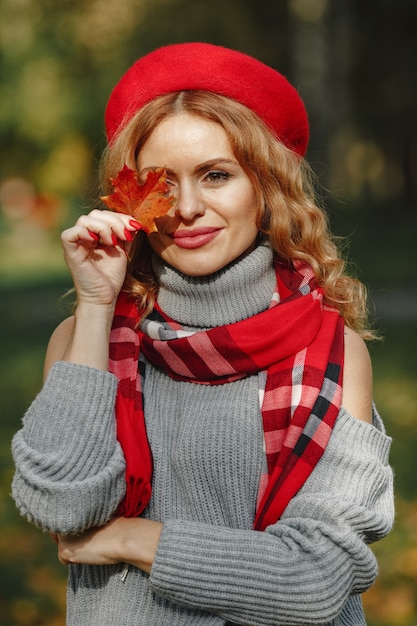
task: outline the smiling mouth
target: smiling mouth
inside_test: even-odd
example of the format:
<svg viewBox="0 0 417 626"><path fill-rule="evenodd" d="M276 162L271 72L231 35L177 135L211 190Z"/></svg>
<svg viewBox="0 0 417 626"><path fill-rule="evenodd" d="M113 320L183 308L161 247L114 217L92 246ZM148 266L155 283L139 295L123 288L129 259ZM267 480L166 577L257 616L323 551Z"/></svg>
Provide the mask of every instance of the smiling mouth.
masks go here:
<svg viewBox="0 0 417 626"><path fill-rule="evenodd" d="M220 232L222 228L214 227L200 227L202 228L176 230L171 235L174 242L178 247L186 249L193 249L201 247L211 242Z"/></svg>

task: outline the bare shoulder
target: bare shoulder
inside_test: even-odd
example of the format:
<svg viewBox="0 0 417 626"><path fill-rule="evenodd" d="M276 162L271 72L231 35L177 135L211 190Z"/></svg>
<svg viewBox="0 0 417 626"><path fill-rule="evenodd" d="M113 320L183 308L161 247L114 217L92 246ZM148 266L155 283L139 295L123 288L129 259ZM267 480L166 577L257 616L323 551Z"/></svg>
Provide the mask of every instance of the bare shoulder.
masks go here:
<svg viewBox="0 0 417 626"><path fill-rule="evenodd" d="M344 341L345 345L342 404L351 415L366 422L372 423L372 366L370 356L365 341L354 331L347 327L345 327Z"/></svg>
<svg viewBox="0 0 417 626"><path fill-rule="evenodd" d="M64 355L72 335L74 327L74 317L72 316L62 321L53 332L50 338L47 349L44 366L44 377L45 379L50 369L55 362L62 359Z"/></svg>

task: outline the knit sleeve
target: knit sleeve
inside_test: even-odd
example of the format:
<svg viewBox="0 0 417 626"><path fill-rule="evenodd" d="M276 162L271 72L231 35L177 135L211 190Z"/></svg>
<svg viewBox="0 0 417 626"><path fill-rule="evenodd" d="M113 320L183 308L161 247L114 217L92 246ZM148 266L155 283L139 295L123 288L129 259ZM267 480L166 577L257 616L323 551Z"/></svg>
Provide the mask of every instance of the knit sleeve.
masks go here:
<svg viewBox="0 0 417 626"><path fill-rule="evenodd" d="M124 494L125 486L124 467L124 457L116 438L114 406L118 380L110 373L79 365L58 361L53 366L41 391L29 408L23 420L23 427L15 435L12 442L12 452L15 464L15 472L12 484L12 495L20 512L31 522L47 530L62 533L73 533L106 523L111 517Z"/></svg>
<svg viewBox="0 0 417 626"><path fill-rule="evenodd" d="M394 516L392 473L387 461L391 441L385 434L379 418L375 411L375 426L359 421L342 410L329 445L312 475L290 503L279 521L264 532L223 528L181 520L166 521L149 580L154 591L179 604L204 609L236 624L264 626L282 625L329 624L342 610L351 594L358 594L371 587L377 574L377 563L368 544L387 534L391 528Z"/></svg>

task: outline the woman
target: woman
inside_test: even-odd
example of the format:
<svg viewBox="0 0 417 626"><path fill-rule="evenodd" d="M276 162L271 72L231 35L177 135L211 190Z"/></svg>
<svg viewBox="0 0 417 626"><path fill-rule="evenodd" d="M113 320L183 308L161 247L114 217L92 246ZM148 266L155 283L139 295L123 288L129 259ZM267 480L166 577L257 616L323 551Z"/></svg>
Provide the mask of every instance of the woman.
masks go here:
<svg viewBox="0 0 417 626"><path fill-rule="evenodd" d="M104 189L126 163L144 181L148 173L164 167L174 205L156 221L157 231L146 236L133 216L95 209L62 234L64 252L77 294L76 313L55 330L47 350L44 387L26 414L23 427L13 439L16 470L12 489L18 508L31 521L54 533L61 562L70 564L67 621L71 625L243 624L264 625L292 624L365 625L360 596L375 580L377 566L368 544L389 533L393 518L392 476L388 461L390 443L372 400L371 364L364 340L373 336L367 328L364 289L346 274L322 211L314 204L303 159L309 139L305 108L295 89L278 72L241 53L208 44L189 43L164 47L147 55L130 68L112 92L105 115L109 146L103 162Z"/></svg>

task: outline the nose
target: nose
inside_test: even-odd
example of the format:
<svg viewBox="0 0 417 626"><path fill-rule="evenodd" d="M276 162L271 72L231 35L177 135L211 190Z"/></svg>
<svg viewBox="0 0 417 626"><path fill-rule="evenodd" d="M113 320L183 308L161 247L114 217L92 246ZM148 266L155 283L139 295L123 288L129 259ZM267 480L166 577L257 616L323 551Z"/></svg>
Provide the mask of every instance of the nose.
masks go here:
<svg viewBox="0 0 417 626"><path fill-rule="evenodd" d="M176 198L175 211L176 216L179 217L185 221L192 221L195 217L203 215L205 211L204 203L194 184L188 181L178 184L175 194Z"/></svg>

